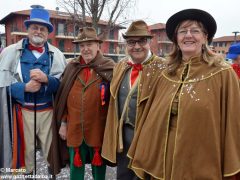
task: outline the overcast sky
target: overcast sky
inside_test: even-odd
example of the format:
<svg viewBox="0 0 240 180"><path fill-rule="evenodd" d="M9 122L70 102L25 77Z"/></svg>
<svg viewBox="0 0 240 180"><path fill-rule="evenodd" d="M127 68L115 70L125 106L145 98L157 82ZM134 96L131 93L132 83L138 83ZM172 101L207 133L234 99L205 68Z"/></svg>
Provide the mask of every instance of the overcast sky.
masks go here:
<svg viewBox="0 0 240 180"><path fill-rule="evenodd" d="M133 11L131 11L131 17L127 18L136 19L143 19L150 25L156 23L166 23L167 19L173 14L181 10L189 8L198 8L209 12L215 19L217 23L218 29L215 38L220 36L233 35L232 31L240 31L240 0L187 0L137 0L137 3ZM13 11L29 9L31 5L35 4L39 4L45 6L45 8L54 10L56 7L56 0L0 0L0 8L1 6L0 15L0 19L1 19ZM0 28L0 32L3 32L3 27L1 24Z"/></svg>

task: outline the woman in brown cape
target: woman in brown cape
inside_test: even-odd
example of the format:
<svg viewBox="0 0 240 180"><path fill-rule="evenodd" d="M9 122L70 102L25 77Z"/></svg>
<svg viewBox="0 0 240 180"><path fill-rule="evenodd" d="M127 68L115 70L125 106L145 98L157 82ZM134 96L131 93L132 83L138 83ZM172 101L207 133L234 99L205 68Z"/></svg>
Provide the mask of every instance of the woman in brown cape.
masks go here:
<svg viewBox="0 0 240 180"><path fill-rule="evenodd" d="M169 38L173 43L173 50L168 59L168 66L163 72L150 95L149 99L139 125L140 126L136 132L131 146L127 155L131 158L130 168L143 180L147 173L152 179L177 180L206 180L237 179L237 175L240 170L240 120L238 114L240 107L240 89L237 77L230 65L224 62L224 59L210 50L208 46L212 39L217 29L216 23L213 17L207 12L197 9L186 9L175 14L169 18L166 24L166 31Z"/></svg>

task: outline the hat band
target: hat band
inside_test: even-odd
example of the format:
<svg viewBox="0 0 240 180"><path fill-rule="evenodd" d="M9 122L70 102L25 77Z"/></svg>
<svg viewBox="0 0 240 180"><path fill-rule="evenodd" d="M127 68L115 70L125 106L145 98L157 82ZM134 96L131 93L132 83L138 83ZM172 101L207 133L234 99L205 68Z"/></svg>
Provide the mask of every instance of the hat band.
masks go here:
<svg viewBox="0 0 240 180"><path fill-rule="evenodd" d="M128 32L124 35L127 36L152 36L149 32L145 31L135 31L133 32Z"/></svg>
<svg viewBox="0 0 240 180"><path fill-rule="evenodd" d="M34 21L43 23L50 24L49 22L38 18L34 18L32 19L27 20L30 21L28 22Z"/></svg>

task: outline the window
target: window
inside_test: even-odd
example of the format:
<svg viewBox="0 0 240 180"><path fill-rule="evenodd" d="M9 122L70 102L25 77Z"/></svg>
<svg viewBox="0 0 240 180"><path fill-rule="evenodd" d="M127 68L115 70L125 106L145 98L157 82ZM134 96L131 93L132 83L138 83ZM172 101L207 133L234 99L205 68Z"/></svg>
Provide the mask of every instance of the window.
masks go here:
<svg viewBox="0 0 240 180"><path fill-rule="evenodd" d="M19 32L19 30L16 22L13 22L11 25L11 32Z"/></svg>
<svg viewBox="0 0 240 180"><path fill-rule="evenodd" d="M63 23L59 23L58 25L58 29L57 34L60 35L64 35L64 24Z"/></svg>
<svg viewBox="0 0 240 180"><path fill-rule="evenodd" d="M58 46L61 52L62 51L63 53L64 49L64 40L62 39L60 40L59 41Z"/></svg>
<svg viewBox="0 0 240 180"><path fill-rule="evenodd" d="M114 30L110 30L109 35L109 39L114 39Z"/></svg>
<svg viewBox="0 0 240 180"><path fill-rule="evenodd" d="M97 34L100 34L101 32L101 28L99 26L97 29Z"/></svg>
<svg viewBox="0 0 240 180"><path fill-rule="evenodd" d="M119 49L120 47L119 53L121 54L125 54L125 45L119 44Z"/></svg>
<svg viewBox="0 0 240 180"><path fill-rule="evenodd" d="M165 34L165 39L163 40L167 41L170 41L166 35Z"/></svg>
<svg viewBox="0 0 240 180"><path fill-rule="evenodd" d="M109 53L112 54L114 53L114 43L110 42L109 45Z"/></svg>
<svg viewBox="0 0 240 180"><path fill-rule="evenodd" d="M80 27L77 25L75 25L74 29L75 27L75 37L77 37L79 32Z"/></svg>
<svg viewBox="0 0 240 180"><path fill-rule="evenodd" d="M76 52L80 52L80 48L79 44L75 44L75 48Z"/></svg>

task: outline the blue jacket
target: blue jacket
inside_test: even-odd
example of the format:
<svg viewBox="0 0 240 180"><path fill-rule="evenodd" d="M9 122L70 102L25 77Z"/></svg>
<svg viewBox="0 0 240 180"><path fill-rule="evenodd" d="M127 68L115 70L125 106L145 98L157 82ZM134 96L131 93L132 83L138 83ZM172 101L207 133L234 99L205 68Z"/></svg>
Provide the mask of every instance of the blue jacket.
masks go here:
<svg viewBox="0 0 240 180"><path fill-rule="evenodd" d="M17 82L11 85L11 93L13 98L20 103L24 105L25 102L32 103L34 103L34 95L36 95L37 104L38 103L47 103L52 101L52 94L56 92L60 83L58 78L49 75L52 64L53 58L49 53L47 44L45 44L45 52L37 59L29 49L27 48L29 43L27 39L26 38L23 42L23 47L22 54L20 58L22 77L23 82ZM38 92L34 93L25 92L24 90L25 88L25 84L30 81L30 70L35 69L37 68L44 72L48 77L48 84L42 84L41 88Z"/></svg>

